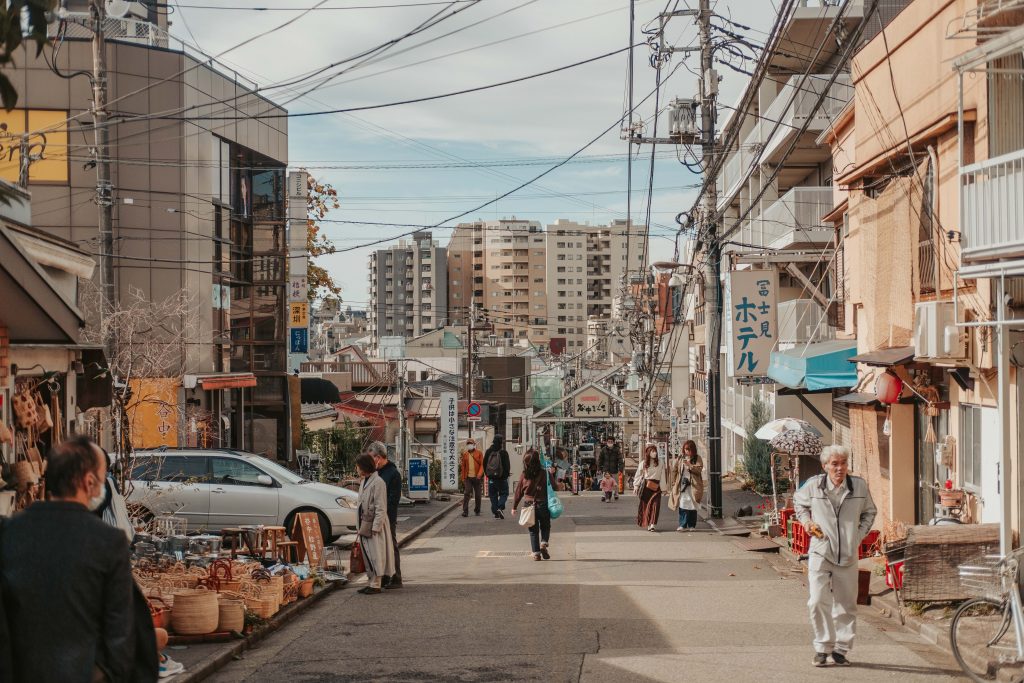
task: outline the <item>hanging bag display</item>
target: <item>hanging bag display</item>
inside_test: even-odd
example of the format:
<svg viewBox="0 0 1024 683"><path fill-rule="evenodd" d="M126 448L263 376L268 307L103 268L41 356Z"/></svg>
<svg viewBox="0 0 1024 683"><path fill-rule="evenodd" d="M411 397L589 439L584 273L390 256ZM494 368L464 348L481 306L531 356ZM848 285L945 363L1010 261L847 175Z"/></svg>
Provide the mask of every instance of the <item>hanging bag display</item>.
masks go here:
<svg viewBox="0 0 1024 683"><path fill-rule="evenodd" d="M11 429L0 419L0 445L5 443L13 445L14 441L13 433Z"/></svg>
<svg viewBox="0 0 1024 683"><path fill-rule="evenodd" d="M16 394L12 399L12 409L13 409L17 426L23 429L28 429L34 427L37 423L39 419L35 402L30 393L25 390Z"/></svg>
<svg viewBox="0 0 1024 683"><path fill-rule="evenodd" d="M37 392L34 397L36 404L37 420L35 426L38 433L43 433L53 427L53 421L49 408Z"/></svg>

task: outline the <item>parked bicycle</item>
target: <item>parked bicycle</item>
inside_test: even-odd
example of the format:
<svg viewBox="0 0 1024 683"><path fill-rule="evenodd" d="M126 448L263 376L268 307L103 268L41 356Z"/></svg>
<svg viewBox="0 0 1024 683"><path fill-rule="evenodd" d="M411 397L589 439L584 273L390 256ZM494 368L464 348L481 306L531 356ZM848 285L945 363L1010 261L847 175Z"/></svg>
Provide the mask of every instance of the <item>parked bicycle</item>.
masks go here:
<svg viewBox="0 0 1024 683"><path fill-rule="evenodd" d="M952 651L963 671L973 680L978 682L996 680L1001 669L1018 668L1024 663L1024 619L1020 586L1020 559L1024 554L1024 549L1017 549L1005 558L998 556L985 556L970 564L960 565L959 572L961 586L977 597L964 602L957 610L952 619L950 631Z"/></svg>

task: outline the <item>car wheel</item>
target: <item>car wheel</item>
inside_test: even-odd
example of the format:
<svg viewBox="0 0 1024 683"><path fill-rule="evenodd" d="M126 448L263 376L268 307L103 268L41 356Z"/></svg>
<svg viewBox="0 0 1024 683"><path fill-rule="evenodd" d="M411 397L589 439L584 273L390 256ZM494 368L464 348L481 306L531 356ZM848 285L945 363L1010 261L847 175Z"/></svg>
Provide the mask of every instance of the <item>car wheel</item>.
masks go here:
<svg viewBox="0 0 1024 683"><path fill-rule="evenodd" d="M300 509L289 514L285 521L286 533L291 534L296 514L302 512L315 512L317 516L320 528L321 536L324 542L325 546L328 545L339 537L331 533L331 526L329 521L326 516L322 512L311 509Z"/></svg>

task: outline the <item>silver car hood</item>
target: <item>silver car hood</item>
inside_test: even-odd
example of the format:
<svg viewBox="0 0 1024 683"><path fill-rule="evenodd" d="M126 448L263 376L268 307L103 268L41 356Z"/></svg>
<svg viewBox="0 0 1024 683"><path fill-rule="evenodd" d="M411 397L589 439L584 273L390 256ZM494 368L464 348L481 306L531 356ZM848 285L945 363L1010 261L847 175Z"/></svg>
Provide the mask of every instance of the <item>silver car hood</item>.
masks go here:
<svg viewBox="0 0 1024 683"><path fill-rule="evenodd" d="M338 486L316 482L303 483L305 484L296 485L299 491L313 493L317 495L323 494L329 496L333 500L339 497L343 497L350 498L354 501L358 499L358 494L348 489Z"/></svg>

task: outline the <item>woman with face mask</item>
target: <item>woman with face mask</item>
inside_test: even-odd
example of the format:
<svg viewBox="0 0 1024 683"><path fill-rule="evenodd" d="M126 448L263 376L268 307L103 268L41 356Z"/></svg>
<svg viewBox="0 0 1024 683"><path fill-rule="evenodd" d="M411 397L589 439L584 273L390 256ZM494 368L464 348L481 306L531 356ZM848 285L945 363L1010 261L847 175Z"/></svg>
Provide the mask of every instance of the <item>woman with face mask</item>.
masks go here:
<svg viewBox="0 0 1024 683"><path fill-rule="evenodd" d="M667 490L667 484L664 463L660 462L657 445L649 443L645 448L643 460L634 477L634 491L639 498L637 517L637 525L655 533L659 517L662 492Z"/></svg>

